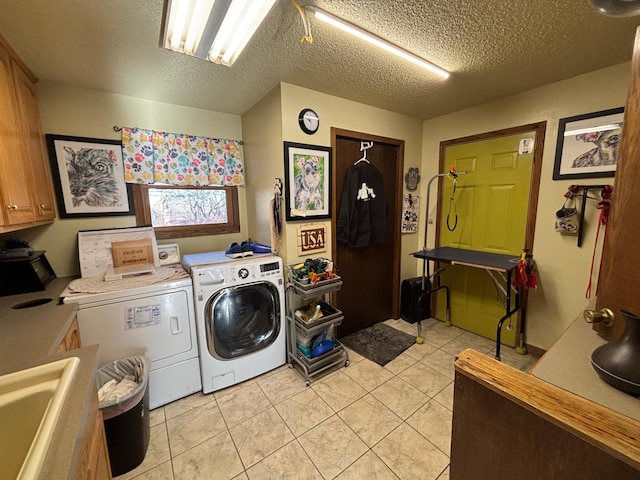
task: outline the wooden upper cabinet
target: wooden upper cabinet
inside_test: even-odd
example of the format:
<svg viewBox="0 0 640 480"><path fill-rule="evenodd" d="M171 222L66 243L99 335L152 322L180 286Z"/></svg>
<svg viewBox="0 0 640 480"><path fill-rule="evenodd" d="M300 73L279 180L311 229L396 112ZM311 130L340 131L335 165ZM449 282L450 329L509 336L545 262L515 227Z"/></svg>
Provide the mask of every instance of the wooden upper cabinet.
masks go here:
<svg viewBox="0 0 640 480"><path fill-rule="evenodd" d="M0 233L12 231L52 222L55 217L51 179L40 123L35 90L36 79L18 57L4 38L0 34L0 104L4 107L0 109L0 198L2 202L0 206Z"/></svg>
<svg viewBox="0 0 640 480"><path fill-rule="evenodd" d="M20 136L31 167L34 190L33 198L35 203L36 220L53 220L55 216L55 210L53 204L53 197L51 177L40 122L35 85L28 75L14 64L13 75L20 118Z"/></svg>
<svg viewBox="0 0 640 480"><path fill-rule="evenodd" d="M13 131L13 116L8 114L13 110L11 91L11 76L10 57L0 48L0 103L5 107L0 110L0 171L4 172L0 180L0 228L8 223L7 216L8 212L5 212L6 205L5 196L3 185L7 183L8 179L4 177L5 169L1 167L6 158L12 158L14 150L13 140L14 142Z"/></svg>
<svg viewBox="0 0 640 480"><path fill-rule="evenodd" d="M19 132L16 95L13 83L13 61L8 51L4 50L0 43L0 101L4 108L0 109L0 189L2 200L2 213L4 226L29 222L35 220L35 210L30 189L24 187L31 182L31 170L24 158Z"/></svg>

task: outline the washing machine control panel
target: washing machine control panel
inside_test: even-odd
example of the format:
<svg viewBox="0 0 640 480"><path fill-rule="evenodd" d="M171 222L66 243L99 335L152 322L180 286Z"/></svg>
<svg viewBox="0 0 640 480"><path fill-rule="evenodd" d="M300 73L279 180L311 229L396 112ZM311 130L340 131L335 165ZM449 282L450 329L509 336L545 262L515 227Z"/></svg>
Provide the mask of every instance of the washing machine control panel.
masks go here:
<svg viewBox="0 0 640 480"><path fill-rule="evenodd" d="M260 269L261 273L276 271L280 269L280 266L278 262L274 262L270 263L260 264Z"/></svg>
<svg viewBox="0 0 640 480"><path fill-rule="evenodd" d="M193 273L194 284L198 293L201 294L202 289L219 288L223 286L269 279L282 285L282 268L279 262L274 262L268 261L263 263L238 263L230 262L226 265L216 266L200 269L196 267Z"/></svg>

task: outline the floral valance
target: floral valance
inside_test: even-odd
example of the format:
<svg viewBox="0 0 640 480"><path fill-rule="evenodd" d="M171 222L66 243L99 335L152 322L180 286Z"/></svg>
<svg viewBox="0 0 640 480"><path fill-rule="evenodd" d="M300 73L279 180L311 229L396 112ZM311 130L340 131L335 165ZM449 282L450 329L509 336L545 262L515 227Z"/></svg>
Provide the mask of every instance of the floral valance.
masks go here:
<svg viewBox="0 0 640 480"><path fill-rule="evenodd" d="M241 142L227 139L215 139L190 135L160 132L138 128L122 127L122 145L126 183L150 184L159 183L174 185L191 185L195 186L218 185L233 186L244 185L244 175Z"/></svg>

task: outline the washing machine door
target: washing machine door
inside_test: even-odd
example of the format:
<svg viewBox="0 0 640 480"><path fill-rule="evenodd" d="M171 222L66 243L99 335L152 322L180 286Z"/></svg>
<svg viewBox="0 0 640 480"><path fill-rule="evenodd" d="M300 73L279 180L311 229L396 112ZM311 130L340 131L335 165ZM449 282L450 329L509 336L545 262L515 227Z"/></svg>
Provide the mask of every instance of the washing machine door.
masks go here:
<svg viewBox="0 0 640 480"><path fill-rule="evenodd" d="M267 282L261 282L220 289L208 300L205 309L205 325L208 350L212 356L222 359L233 359L266 348L274 342L280 332L280 315L281 309L279 293L275 285Z"/></svg>

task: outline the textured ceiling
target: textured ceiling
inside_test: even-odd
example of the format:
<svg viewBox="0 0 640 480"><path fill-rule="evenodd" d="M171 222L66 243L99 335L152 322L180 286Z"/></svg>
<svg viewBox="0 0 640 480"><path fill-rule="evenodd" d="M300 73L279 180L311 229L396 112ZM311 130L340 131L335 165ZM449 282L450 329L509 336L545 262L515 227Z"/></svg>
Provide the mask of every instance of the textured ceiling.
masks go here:
<svg viewBox="0 0 640 480"><path fill-rule="evenodd" d="M160 48L165 0L0 0L0 31L39 79L231 114L242 114L281 81L423 119L430 118L630 60L635 29L640 23L640 17L615 18L598 15L585 0L417 0L395 1L353 0L298 0L299 5L313 4L398 44L451 72L447 81L310 18L313 45L300 41L304 33L301 18L290 0L279 0L232 68L217 65Z"/></svg>

